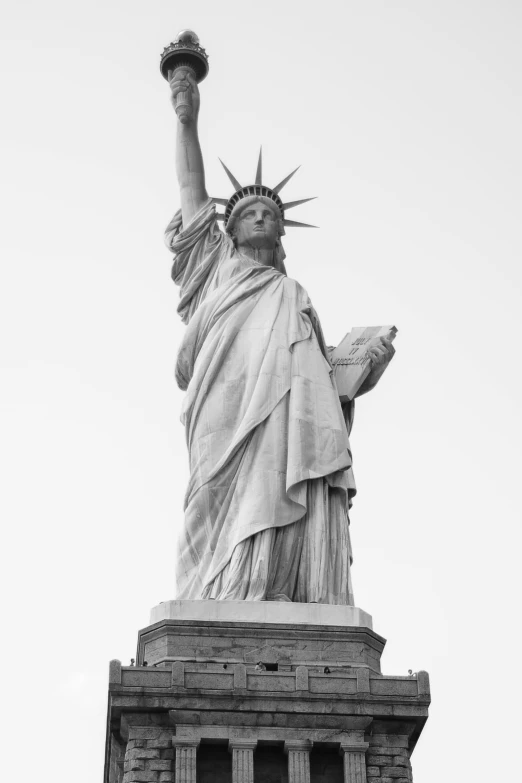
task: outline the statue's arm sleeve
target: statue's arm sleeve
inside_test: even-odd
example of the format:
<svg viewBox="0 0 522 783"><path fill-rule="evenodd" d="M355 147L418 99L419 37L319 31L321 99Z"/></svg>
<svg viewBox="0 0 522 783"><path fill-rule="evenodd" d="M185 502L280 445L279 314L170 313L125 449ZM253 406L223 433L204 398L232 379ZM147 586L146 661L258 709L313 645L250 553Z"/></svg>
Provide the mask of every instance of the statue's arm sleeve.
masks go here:
<svg viewBox="0 0 522 783"><path fill-rule="evenodd" d="M209 198L190 221L188 225L183 226L181 210L178 210L165 230L165 243L174 255L174 261L172 269L172 277L175 283L180 286L180 302L178 311L185 322L189 320L190 316L211 286L215 278L222 260L230 255L234 249L231 239L220 230L217 224L214 203Z"/></svg>

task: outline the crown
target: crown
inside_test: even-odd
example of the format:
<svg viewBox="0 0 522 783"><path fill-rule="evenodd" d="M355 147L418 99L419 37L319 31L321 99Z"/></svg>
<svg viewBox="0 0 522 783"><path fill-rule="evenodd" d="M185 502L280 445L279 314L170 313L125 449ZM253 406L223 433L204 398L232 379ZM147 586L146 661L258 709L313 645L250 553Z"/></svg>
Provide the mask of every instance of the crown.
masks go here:
<svg viewBox="0 0 522 783"><path fill-rule="evenodd" d="M214 202L225 207L224 213L218 213L217 218L223 221L226 228L234 208L242 199L253 196L259 196L267 198L274 202L278 209L284 226L295 227L317 227L310 224L285 219L285 211L312 200L317 197L307 198L295 201L284 203L280 197L279 193L299 169L299 166L272 189L262 184L262 148L260 150L255 180L253 185L242 186L222 161L220 161L235 190L234 194L228 199L213 198Z"/></svg>

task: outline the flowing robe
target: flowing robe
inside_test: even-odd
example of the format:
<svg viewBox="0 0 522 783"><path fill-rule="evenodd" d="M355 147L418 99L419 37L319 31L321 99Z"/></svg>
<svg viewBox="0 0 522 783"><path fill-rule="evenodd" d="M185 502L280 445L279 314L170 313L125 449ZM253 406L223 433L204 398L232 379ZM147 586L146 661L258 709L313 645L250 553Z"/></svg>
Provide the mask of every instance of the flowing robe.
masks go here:
<svg viewBox="0 0 522 783"><path fill-rule="evenodd" d="M182 414L190 460L190 478L185 500L185 524L179 538L176 569L178 598L202 598L294 601L353 604L350 576L351 553L347 502L355 492L348 435L353 409L342 412L320 324L306 291L298 283L272 267L259 264L236 251L231 239L218 228L212 202L208 201L187 227L182 227L179 211L167 229L166 242L175 255L172 277L181 290L178 311L187 327L177 358L176 380L186 394Z"/></svg>

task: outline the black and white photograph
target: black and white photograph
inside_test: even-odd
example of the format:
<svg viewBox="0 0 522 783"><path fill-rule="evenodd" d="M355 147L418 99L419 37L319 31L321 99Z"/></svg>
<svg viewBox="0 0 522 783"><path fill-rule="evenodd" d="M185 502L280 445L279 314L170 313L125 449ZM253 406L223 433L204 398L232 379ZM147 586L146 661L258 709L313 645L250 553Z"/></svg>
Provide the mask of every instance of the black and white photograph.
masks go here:
<svg viewBox="0 0 522 783"><path fill-rule="evenodd" d="M4 731L1 780L65 783L483 783L518 779L520 609L522 377L519 343L522 326L522 5L511 0L356 0L229 2L4 0L0 8L2 269L0 366Z"/></svg>

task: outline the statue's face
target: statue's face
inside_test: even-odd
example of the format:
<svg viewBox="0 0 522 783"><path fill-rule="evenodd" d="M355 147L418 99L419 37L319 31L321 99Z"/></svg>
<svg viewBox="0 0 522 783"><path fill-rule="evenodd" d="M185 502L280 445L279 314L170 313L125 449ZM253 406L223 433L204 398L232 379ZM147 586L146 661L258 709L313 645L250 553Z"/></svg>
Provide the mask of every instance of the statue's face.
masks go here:
<svg viewBox="0 0 522 783"><path fill-rule="evenodd" d="M237 246L246 245L257 248L274 249L279 235L279 216L272 209L262 202L256 202L245 207L238 217L235 228L235 234Z"/></svg>

